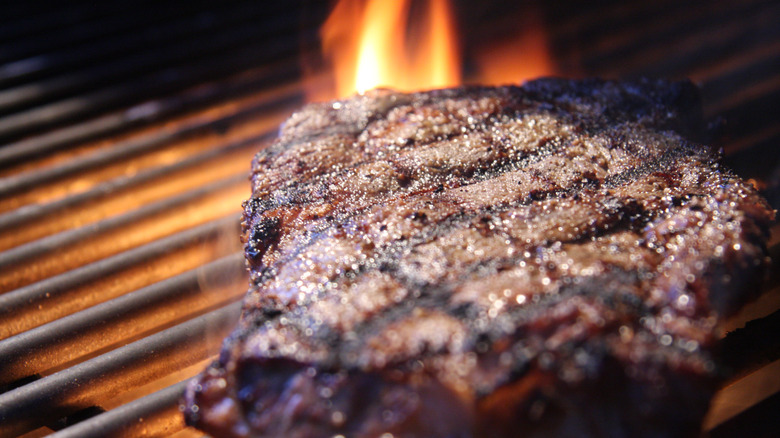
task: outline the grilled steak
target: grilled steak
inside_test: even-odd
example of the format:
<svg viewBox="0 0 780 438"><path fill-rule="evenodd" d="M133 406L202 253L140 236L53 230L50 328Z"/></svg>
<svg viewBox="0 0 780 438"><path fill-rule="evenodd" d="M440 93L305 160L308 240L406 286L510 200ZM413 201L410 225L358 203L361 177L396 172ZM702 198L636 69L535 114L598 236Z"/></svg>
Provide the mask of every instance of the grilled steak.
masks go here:
<svg viewBox="0 0 780 438"><path fill-rule="evenodd" d="M287 120L276 143L256 156L251 177L253 197L245 203L243 235L252 280L238 327L225 343L220 358L187 387L185 411L189 423L215 436L312 437L634 437L693 436L721 377L715 351L719 321L748 299L765 261L767 230L774 214L753 188L719 167L715 155L697 143L701 124L697 90L688 82L649 81L625 82L543 79L518 87L472 87L407 94L381 90L342 101L309 105Z"/></svg>

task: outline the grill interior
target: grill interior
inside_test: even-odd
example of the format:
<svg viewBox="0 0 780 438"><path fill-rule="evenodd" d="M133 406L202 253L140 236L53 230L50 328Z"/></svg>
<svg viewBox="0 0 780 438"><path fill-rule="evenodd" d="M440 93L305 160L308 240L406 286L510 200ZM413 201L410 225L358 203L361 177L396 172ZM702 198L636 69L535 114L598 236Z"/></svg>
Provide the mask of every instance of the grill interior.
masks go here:
<svg viewBox="0 0 780 438"><path fill-rule="evenodd" d="M177 406L184 382L212 359L235 321L247 281L238 235L240 204L250 194L246 177L252 155L272 138L279 123L304 101L300 56L317 51L317 31L329 11L325 2L258 2L239 0L179 2L27 1L5 6L0 27L0 326L0 436L202 436L184 425ZM531 9L543 25L558 72L566 76L634 77L643 75L692 79L700 84L714 144L724 150L726 163L762 190L777 209L780 204L780 127L774 122L780 87L780 5L775 1L712 1L598 2L560 2L523 4L500 0L492 2L456 2L467 63L478 50L515 33ZM703 427L711 437L774 436L780 404L780 311L780 227L774 226L770 250L775 259L761 297L727 322L723 345L733 377L717 395Z"/></svg>

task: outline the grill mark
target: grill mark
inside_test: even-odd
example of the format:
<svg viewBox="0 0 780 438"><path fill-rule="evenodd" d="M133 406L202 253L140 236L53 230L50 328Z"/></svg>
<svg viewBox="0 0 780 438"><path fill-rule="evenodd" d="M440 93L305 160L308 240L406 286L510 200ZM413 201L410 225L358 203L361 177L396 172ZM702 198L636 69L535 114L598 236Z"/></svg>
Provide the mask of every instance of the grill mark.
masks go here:
<svg viewBox="0 0 780 438"><path fill-rule="evenodd" d="M548 141L540 147L530 152L537 152L530 154L517 162L510 161L499 163L495 166L489 166L469 180L449 189L464 187L499 176L507 172L515 171L539 162L570 145L572 142L552 142ZM331 214L337 217L325 225L306 232L308 234L315 234L320 237L325 237L324 232L333 227L341 224L364 213L383 201L391 198L406 199L439 191L443 184L434 182L435 187L429 187L419 190L411 190L405 193L394 192L375 200L373 204L368 204L355 211L342 211ZM311 198L296 194L284 197L292 200L285 204L278 204L269 199L252 198L244 203L245 213L245 219L247 223L255 222L252 233L256 232L255 227L264 223L262 218L265 213L276 209L304 205L309 202ZM311 238L300 244L290 256L278 261L274 265L279 266L290 261L319 240ZM253 281L257 284L269 280L275 273L277 269L262 268L260 275L253 275ZM493 211L491 206L474 213L478 215ZM249 248L248 256L258 253L254 248ZM544 199L540 197L532 197L527 202ZM539 192L542 197L550 194ZM561 192L562 188L555 191Z"/></svg>
<svg viewBox="0 0 780 438"><path fill-rule="evenodd" d="M506 173L522 170L527 167L541 162L546 158L553 156L556 152L560 152L572 145L572 141L561 141L561 138L548 138L541 141L537 148L531 151L522 158L513 160L509 157L504 158L507 161L500 161L494 166L489 166L484 169L484 172L477 173L473 179L460 187L466 187L473 184L498 177Z"/></svg>
<svg viewBox="0 0 780 438"><path fill-rule="evenodd" d="M453 180L448 176L437 178L422 189L394 192L378 198L373 203L379 203L394 197L405 198L436 191L445 183L455 182L455 185L448 184L448 190L465 187L497 177L509 172L518 171L538 163L571 146L572 142L555 138L544 140L522 158L512 157L504 157L487 166L477 167L469 178L460 180ZM547 191L535 191L519 205L528 205L535 201L545 200L554 197L570 196L589 186L600 185L609 188L625 185L656 171L664 170L677 159L699 155L691 143L684 142L681 137L683 144L675 148L667 150L652 159L644 161L639 165L618 174L607 176L602 182L588 181L565 188L558 188ZM262 214L274 209L297 207L316 202L326 202L330 199L316 194L327 191L323 182L317 181L305 184L304 189L296 182L284 190L295 190L284 197L285 201L280 203L267 199L261 200L263 208L254 210L247 216ZM365 160L343 169L336 174L332 173L317 175L316 179L328 180L354 172L357 167L370 163L372 160ZM409 170L402 167L396 161L389 161L401 175Z"/></svg>
<svg viewBox="0 0 780 438"><path fill-rule="evenodd" d="M253 276L253 282L258 286L274 277L279 267L292 261L305 250L322 239L328 236L326 232L334 227L344 223L350 219L363 213L368 209L372 207L368 205L356 211L344 212L338 213L322 219L317 223L305 230L302 236L303 242L293 248L291 253L284 258L275 262L272 266L264 267L256 279Z"/></svg>
<svg viewBox="0 0 780 438"><path fill-rule="evenodd" d="M606 290L603 286L605 278L601 276L594 278L585 278L563 286L555 293L534 294L532 306L513 306L493 317L491 323L483 324L489 318L486 310L471 302L454 305L449 304L450 292L457 284L435 285L415 300L407 300L396 306L388 308L359 326L350 337L351 341L342 341L337 337L331 338L332 354L324 365L332 368L360 369L367 365L355 360L366 347L366 341L383 332L392 324L407 319L415 309L440 311L454 318L466 327L467 336L463 344L463 351L488 353L496 341L509 337L513 347L524 344L526 332L523 326L523 321L529 322L541 315L549 314L549 310L575 296L593 300L614 310L621 306L627 306L631 314L645 315L651 313L651 309L627 287L619 290L610 289ZM641 274L611 265L609 275L610 279L617 278L620 285L634 284L641 281ZM415 356L412 361L435 356L443 352L426 350ZM388 362L387 367L401 367L409 361L403 360L397 363ZM493 392L495 386L482 387L479 391ZM534 355L526 358L529 362L534 359Z"/></svg>
<svg viewBox="0 0 780 438"><path fill-rule="evenodd" d="M434 190L439 184L455 182L447 188L457 188L497 177L506 172L515 171L539 162L571 145L570 141L563 141L559 138L547 138L539 141L534 149L517 154L526 156L504 156L486 163L476 163L469 177L461 180L451 180L451 174L434 177L432 181L425 181L432 186L406 193L412 194ZM364 160L358 161L340 169L336 172L313 175L310 181L295 181L280 190L284 191L291 190L291 194L285 194L283 202L267 201L265 209L258 211L264 213L272 209L298 207L310 204L314 202L327 202L333 199L327 195L327 184L342 177L355 173L358 168L374 162L377 157L371 156ZM498 123L506 122L500 119L501 114L496 114L477 127L480 129L457 134L445 140L456 140L468 135L480 133L485 134ZM403 167L397 160L388 159L388 163L394 167L400 175L408 174L411 169ZM440 142L445 139L437 138L427 142L416 143L416 149ZM399 196L404 192L398 191L383 197L378 197L376 202L380 202L394 196ZM278 152L282 152L301 140L289 140L290 144ZM312 135L313 140L318 135ZM273 146L267 149L277 149ZM413 188L414 184L407 186Z"/></svg>
<svg viewBox="0 0 780 438"><path fill-rule="evenodd" d="M385 102L390 104L381 108L375 108L368 116L355 121L358 123L352 125L344 122L333 125L329 125L316 130L306 130L303 136L298 130L292 138L287 139L279 138L278 142L271 146L262 150L258 153L257 157L263 156L269 159L276 158L282 153L301 143L315 141L324 136L335 135L351 135L357 137L359 134L367 129L369 125L381 117L385 116L394 109L409 104L405 99L387 100L386 98Z"/></svg>
<svg viewBox="0 0 780 438"><path fill-rule="evenodd" d="M476 91L492 91L485 87L465 86L461 92L449 93L453 90L436 90L430 95L426 93L416 93L411 101L400 99L378 111L372 112L370 116L355 125L342 124L321 128L315 131L308 131L302 136L296 135L288 139L279 138L275 143L257 153L254 162L258 161L262 158L269 160L277 158L280 154L291 149L298 144L315 141L324 136L337 135L353 136L356 143L359 136L369 128L371 124L394 109L404 106L410 106L414 107L435 104L439 98L454 99L461 99ZM546 114L566 123L572 123L570 115L565 112L555 111L551 109L543 110L535 106L533 102L526 102L515 94L521 89L510 86L506 89L512 91L508 94L491 96L501 100L507 100L505 105L478 125L471 125L475 129L464 132L437 137L427 141L415 142L415 149L443 141L453 140L469 134L480 133L485 133L497 123L506 121L506 117L517 118L528 115ZM364 160L356 162L337 173L331 173L314 175L313 178L326 178L331 179L350 172L360 166L373 162L378 157L372 156Z"/></svg>
<svg viewBox="0 0 780 438"><path fill-rule="evenodd" d="M520 262L520 257L508 261L485 259L475 262L466 269L471 270L452 283L432 285L421 283L402 274L399 270L397 260L418 246L432 241L465 222L470 221L483 214L501 212L527 205L526 199L501 206L489 206L470 212L461 211L425 228L422 233L403 241L396 241L381 251L374 253L374 264L359 263L359 271L351 273L357 277L373 269L378 269L387 274L413 294L414 299L406 300L399 304L389 306L366 322L359 324L355 330L354 338L366 340L373 334L380 333L393 323L407 318L415 308L434 309L447 309L447 313L455 317L464 312L471 315L479 311L474 303L468 303L466 311L460 306L453 308L447 305L454 289L468 280L474 280L470 273L482 270L489 276L492 272L485 271L485 265L492 263L500 264ZM605 183L609 188L631 183L652 172L672 164L672 159L687 156L690 149L682 147L662 153L655 159L632 168L614 176L611 181ZM343 366L342 357L347 352L355 352L360 350L365 344L344 347L341 340L343 334L331 327L323 327L318 332L317 339L340 351L338 360L332 357L333 366L337 360ZM636 225L622 219L614 226L593 228L593 233L584 232L577 237L560 243L580 243L591 237L606 236ZM620 207L627 211L614 213L630 217L635 204L627 204ZM563 197L575 193L576 187L569 187L556 192ZM636 214L642 218L644 222L651 220L652 216L643 210ZM305 315L306 302L296 308L296 312ZM346 273L329 280L337 282L344 278ZM305 326L310 322L307 316L299 320ZM538 242L534 244L521 244L532 249L539 246ZM485 333L470 327L469 333Z"/></svg>
<svg viewBox="0 0 780 438"><path fill-rule="evenodd" d="M532 264L538 268L543 266L534 262L533 257L517 256L502 258L488 258L476 261L464 267L465 272L452 281L431 284L418 282L401 273L398 263L385 266L384 272L390 274L394 280L414 293L414 299L405 300L399 304L387 308L367 321L361 324L354 330L356 339L366 340L383 331L391 324L408 318L416 308L445 311L449 315L454 317L464 324L469 325L467 332L475 335L471 337L475 339L486 333L493 332L492 327L480 328L473 326L472 321L483 319L488 309L482 309L478 304L470 302L453 305L450 301L454 291L468 281L475 281L488 277L505 268L512 268L522 261ZM544 299L549 296L561 296L560 291L573 287L564 283L558 293L545 293L534 295L533 299ZM632 272L633 279L637 280L648 272ZM360 343L346 349L361 350L366 343ZM539 244L526 244L526 248L532 249L539 248ZM563 244L576 243L582 239L574 239L570 241L562 241ZM623 269L611 264L608 269L623 271ZM513 317L508 320L514 325L517 319ZM539 305L538 301L534 301L534 306ZM500 313L496 318L501 317L504 313Z"/></svg>
<svg viewBox="0 0 780 438"><path fill-rule="evenodd" d="M396 270L395 261L404 253L420 244L428 242L436 237L452 229L459 224L458 219L463 213L456 213L440 222L436 223L436 227L428 227L419 234L415 235L408 239L400 241L394 241L382 250L380 256L378 250L373 257L374 262L360 262L356 271L345 272L332 278L329 282L338 282L353 275L352 280L374 269L392 276L397 281L392 271ZM322 298L328 291L320 291L303 302L298 302L294 308L284 315L291 317L297 317L297 323L301 326L311 326L313 319L307 312L307 307ZM322 325L315 333L316 339L331 346L336 346L344 334L332 327ZM415 306L415 301L407 300L406 305ZM418 285L409 289L411 293L419 289ZM280 316L275 314L274 318Z"/></svg>
<svg viewBox="0 0 780 438"><path fill-rule="evenodd" d="M508 369L503 379L498 379L488 384L479 381L474 382L476 397L480 399L490 394L505 383L519 379L531 369L531 364L537 361L546 348L537 346L545 336L534 330L529 330L525 322L530 322L541 316L549 314L550 310L574 297L579 297L590 302L606 302L607 307L614 310L621 306L627 307L628 311L622 314L623 318L602 327L602 331L613 331L628 319L626 315L646 315L651 313L651 309L628 289L616 290L603 288L604 277L587 279L577 284L569 285L561 289L558 293L542 295L532 306L517 306L497 315L491 327L493 331L488 330L477 334L477 328L472 322L476 320L473 316L462 321L470 326L467 333L475 333L471 342L479 348L478 342L484 343L482 348L492 353L496 342L508 340L510 346L505 350L512 354L512 367ZM580 346L588 346L588 355L604 355L608 349L599 336L589 336L583 341L576 340L570 341L558 347L557 351L573 350ZM633 272L617 269L609 273L614 277L624 277L617 282L632 282L637 280ZM478 309L466 308L465 313L478 313ZM529 339L529 335L536 336L537 340Z"/></svg>
<svg viewBox="0 0 780 438"><path fill-rule="evenodd" d="M387 308L367 322L358 326L354 338L365 340L385 330L390 324L406 319L414 308L441 310L467 324L484 313L474 302L456 306L448 306L452 290L468 280L478 279L482 276L473 277L472 273L483 271L486 277L501 267L511 267L521 260L529 261L523 257L478 260L467 268L468 272L449 284L423 284L405 276L398 270L398 263L383 261L373 266L390 275L397 281L411 291L417 291L415 298ZM482 214L507 210L526 204L521 201L501 206L490 206L470 212L462 211L428 227L422 237L418 234L411 239L395 242L380 256L374 259L394 260L421 244L428 243L466 221L470 221ZM668 168L674 158L690 156L692 152L687 146L664 152L656 159L613 176L606 185L613 187L633 182L651 173ZM364 347L364 343L344 344L340 339L342 334L331 328L324 337L318 337L333 347L339 346L338 359L332 357L329 366L345 365L344 356L358 352ZM615 226L593 228L594 233L584 233L576 238L560 242L564 244L582 242L593 236L606 236L635 225L621 219ZM466 333L473 333L467 344L475 345L478 339L501 324L497 323L482 331L470 326ZM507 319L506 326L516 325L518 316L500 314L497 320ZM632 214L633 204L621 205L622 212L613 213L625 216ZM642 304L632 293L626 293L622 296L632 302ZM643 209L638 215L646 222L653 218ZM575 188L570 187L557 191L563 195L570 194ZM362 265L358 275L368 272L372 266ZM542 299L548 300L547 295L564 296L559 293L541 295ZM539 244L522 244L529 248L536 248ZM304 308L300 307L296 313L305 314ZM523 313L522 307L513 311ZM621 269L612 265L611 270ZM339 276L331 281L340 281ZM551 304L561 302L562 298Z"/></svg>
<svg viewBox="0 0 780 438"><path fill-rule="evenodd" d="M570 145L571 142L558 142L546 141L542 146L529 152L527 156L516 162L510 161L498 163L494 166L489 166L483 169L471 178L450 189L464 187L499 176L507 172L515 171L539 162ZM251 233L256 233L255 227L263 224L263 215L279 208L287 208L305 205L311 202L312 197L300 196L301 190L284 197L289 201L283 204L276 203L270 199L252 198L244 203L245 215L245 223L253 223ZM406 199L438 191L442 186L441 182L435 181L433 186L418 190L411 190L405 193L401 192L394 192L378 198L373 203L352 211L340 211L331 214L337 217L325 225L306 232L316 234L324 238L324 231L360 215L383 201L391 198ZM306 239L296 250L292 255L274 264L278 266L291 260L320 239ZM274 274L264 267L260 275L252 275L256 285L267 280ZM253 247L248 247L248 256L261 253ZM485 214L486 209L475 214ZM509 156L505 160L512 160Z"/></svg>
<svg viewBox="0 0 780 438"><path fill-rule="evenodd" d="M419 234L407 240L394 242L381 253L378 251L374 253L374 260L396 260L400 252L409 251L418 245L429 243L432 238L439 237L457 225L470 221L483 214L507 212L512 209L529 205L535 201L550 199L555 196L564 197L578 194L582 184L577 184L574 186L550 191L538 192L531 197L521 199L515 202L481 208L470 212L462 211L456 214L446 217L441 221L431 224L423 230L424 234ZM662 153L660 157L625 171L604 182L604 186L611 187L629 184L659 169L663 168L662 164L669 164L673 158L685 156L676 149ZM312 230L307 230L307 240L295 248L294 252L289 256L274 263L275 268L289 262L320 239L327 236L325 232L337 225L346 225L346 221L359 216L375 205L368 205L357 211L344 212ZM596 229L594 234L581 236L573 242L593 236L605 236L612 233L626 229L616 226L608 229ZM271 271L267 270L257 283L258 284L271 278L277 269ZM366 272L370 266L364 266L366 263L359 263L359 273ZM410 193L398 196L405 198L416 196ZM638 216L650 218L645 211ZM333 277L332 281L339 281L342 276ZM527 245L514 241L523 246Z"/></svg>
<svg viewBox="0 0 780 438"><path fill-rule="evenodd" d="M654 158L641 163L620 173L608 176L603 181L579 181L569 187L546 190L533 191L528 197L506 205L512 207L526 206L538 201L576 196L584 189L598 187L609 189L631 184L652 173L668 169L669 166L674 164L676 159L695 156L697 152L688 144L663 152ZM705 166L707 161L702 160Z"/></svg>
<svg viewBox="0 0 780 438"><path fill-rule="evenodd" d="M356 275L362 275L374 268L390 275L396 281L411 292L414 298L387 307L367 321L360 324L346 337L360 340L355 342L341 340L346 335L331 327L323 325L314 332L317 342L325 343L334 353L329 360L319 365L327 367L343 366L350 363L349 356L358 354L365 346L365 341L387 329L389 325L409 317L412 311L417 308L443 311L470 326L466 333L474 334L466 344L473 345L487 333L495 333L495 327L502 325L509 326L518 320L513 316L503 323L499 322L486 328L472 327L469 321L484 317L486 310L480 308L474 303L467 303L454 306L449 303L453 291L467 281L472 281L492 275L496 270L515 266L521 261L534 261L524 256L518 256L510 258L488 258L476 261L465 267L466 272L452 282L429 284L420 282L403 274L400 270L397 260L417 246L429 242L454 228L464 220L475 217L466 213L448 218L447 227L434 227L426 229L425 236L416 236L408 241L398 242L381 257L374 257L381 260L373 265L362 264ZM313 319L307 312L306 303L302 303L286 316L296 321L298 326L305 327L311 326ZM564 244L583 242L584 236L560 242ZM547 301L547 295L561 295L557 293L535 295ZM602 230L611 234L618 230L614 227ZM539 243L523 245L529 248L537 248ZM341 275L331 281L339 281L347 275ZM623 270L610 264L610 270ZM637 279L645 273L632 273ZM363 365L354 363L349 366L359 367ZM322 297L323 291L314 301ZM571 287L564 284L563 289Z"/></svg>
<svg viewBox="0 0 780 438"><path fill-rule="evenodd" d="M462 211L426 227L423 232L403 241L395 241L380 251L374 252L374 264L360 263L358 270L336 276L329 281L337 282L349 276L354 279L375 268L386 273L415 294L415 298L388 307L368 321L357 326L355 333L357 339L367 340L371 334L380 333L394 322L406 319L415 308L446 310L452 316L472 314L479 311L474 303L452 309L447 306L452 289L467 279L467 274L450 284L425 285L401 274L395 261L419 245L427 243L465 222L487 213L497 213L528 205L533 202L558 197L574 196L593 182L575 184L569 187L536 193L515 202L481 208L470 212ZM655 171L662 170L673 164L675 159L696 155L690 145L684 144L679 147L663 152L653 159L614 175L609 176L599 183L604 187L612 188L631 183ZM518 170L538 162L571 145L571 142L546 142L530 152L528 156L516 161L502 162L494 166L478 167L479 172L458 188L498 176L508 171ZM300 245L292 255L274 264L277 268L289 261L320 239L327 236L326 231L339 224L343 225L375 206L371 203L357 211L341 212L333 219L308 232L308 238L305 244ZM317 340L334 347L339 345L339 362L350 351L358 351L365 345L361 343L346 347L341 339L343 334L331 327L317 331ZM304 326L310 321L305 312L306 303L301 303L284 315ZM435 191L437 187L405 193L392 193L386 197L410 198ZM626 229L623 227L597 228L595 235L603 236ZM495 263L487 259L474 262L473 270L484 269L483 263ZM262 277L264 282L276 273L274 268ZM582 235L568 243L580 242L590 237ZM332 174L316 176L320 178L331 178ZM268 318L268 322L275 319L276 315ZM471 330L475 333L483 332Z"/></svg>
<svg viewBox="0 0 780 438"><path fill-rule="evenodd" d="M708 165L713 161L709 158L699 153L692 144L680 139L681 145L677 147L669 149L661 153L658 157L644 162L639 165L618 174L613 175L606 178L603 183L606 187L613 188L629 184L634 182L654 172L666 170L682 158L698 156L704 166Z"/></svg>

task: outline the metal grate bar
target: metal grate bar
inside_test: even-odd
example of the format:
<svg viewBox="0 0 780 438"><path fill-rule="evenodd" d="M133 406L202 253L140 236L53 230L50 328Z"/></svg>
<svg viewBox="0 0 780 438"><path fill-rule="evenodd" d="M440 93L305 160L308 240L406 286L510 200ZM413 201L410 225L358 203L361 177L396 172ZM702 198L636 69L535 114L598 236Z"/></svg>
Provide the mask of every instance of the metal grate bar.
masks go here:
<svg viewBox="0 0 780 438"><path fill-rule="evenodd" d="M240 174L235 176L209 184L194 190L153 203L148 204L124 214L106 219L98 222L52 235L0 252L0 271L14 266L52 251L57 251L68 245L111 231L168 210L176 209L187 203L218 192L230 187L245 183L246 175Z"/></svg>
<svg viewBox="0 0 780 438"><path fill-rule="evenodd" d="M5 63L6 87L0 92L0 137L1 199L0 229L12 234L29 228L12 239L3 237L0 276L6 288L22 286L0 295L0 385L19 386L0 395L0 437L38 429L59 428L106 408L110 417L135 406L150 413L144 434L156 417L178 421L173 431L183 428L173 397L156 408L154 395L138 401L133 399L195 373L195 368L182 375L170 372L210 358L238 315L238 303L186 320L242 296L247 279L238 245L238 187L243 192L250 156L270 138L269 125L277 126L282 115L302 102L299 65L292 55L314 40L314 30L291 14L287 5L265 5L240 1L223 11L207 3L192 4L190 15L129 13L131 21L110 30L111 11L73 17L85 26L70 37L49 46L36 37L8 57L23 56L14 63ZM208 27L194 28L201 10L211 10ZM109 211L118 202L138 194L144 199ZM122 141L96 142L107 135L129 132ZM112 242L130 234L139 238L128 245ZM197 188L192 177L209 168ZM156 38L161 43L147 52L145 45ZM168 261L176 261L174 268L157 269ZM128 28L157 35L127 33ZM229 204L230 216L207 220L226 213ZM151 189L158 183L164 186L159 192ZM212 262L226 251L230 256ZM46 29L58 28L54 21Z"/></svg>
<svg viewBox="0 0 780 438"><path fill-rule="evenodd" d="M247 13L256 7L250 3L239 4L234 0L227 0L223 10L208 10L196 2L169 4L162 2L136 2L124 11L115 11L109 16L98 17L77 27L68 26L67 31L48 28L44 34L14 42L13 46L0 52L0 62L5 63L0 69L0 85L17 84L19 79L31 76L40 77L42 73L63 71L65 67L77 66L88 61L104 60L107 56L120 56L141 48L141 44L160 43L167 44L177 36L201 32L214 31L216 27L224 25L224 21L234 16L233 11L238 10ZM138 9L155 7L155 14L141 13ZM51 38L55 31L58 38Z"/></svg>
<svg viewBox="0 0 780 438"><path fill-rule="evenodd" d="M780 361L776 361L750 374L743 376L737 381L725 387L713 398L711 410L704 422L704 429L712 431L716 436L729 429L727 424L737 417L748 415L748 411L754 411L761 408L762 401L769 399L780 392L780 381L776 378L780 371ZM731 435L736 437L773 436L777 434L776 425L771 421L766 421L754 426L754 430L762 431L761 435L738 433Z"/></svg>
<svg viewBox="0 0 780 438"><path fill-rule="evenodd" d="M735 3L727 1L720 3L701 2L698 7L678 7L691 17L666 11L661 20L646 20L647 29L637 25L630 27L624 35L611 32L604 34L605 40L616 46L603 51L590 51L583 59L586 65L608 74L658 74L658 64L665 68L670 61L685 60L684 54L694 47L698 47L706 41L712 41L723 49L723 41L738 37L743 33L753 31L749 25L757 19L766 19L777 15L777 8L767 6L761 2L749 3ZM712 23L719 23L717 34L711 31ZM660 70L668 75L666 68Z"/></svg>
<svg viewBox="0 0 780 438"><path fill-rule="evenodd" d="M32 0L23 2L8 2L4 5L3 12L4 23L0 28L0 40L7 40L16 41L48 33L56 29L69 28L96 20L102 19L109 14L121 14L135 5L142 8L144 2L135 2L131 4L122 2L109 2L78 4L72 1L53 0L49 1L37 1ZM46 13L56 8L59 13L55 14Z"/></svg>
<svg viewBox="0 0 780 438"><path fill-rule="evenodd" d="M97 357L0 395L0 436L10 436L32 430L40 425L85 408L98 405L128 387L157 379L165 375L172 369L184 367L207 358L235 323L241 304L237 302Z"/></svg>
<svg viewBox="0 0 780 438"><path fill-rule="evenodd" d="M213 55L208 64L196 59L176 68L168 68L148 74L124 83L30 109L0 118L0 141L8 142L38 130L59 126L65 123L80 120L95 113L123 105L132 104L160 93L169 93L173 91L180 91L199 82L210 80L226 72L249 68L263 61L268 61L294 53L299 47L298 42L283 40L262 47L249 43L244 43L236 48L233 41L229 39L211 41L208 45L208 49ZM230 37L243 37L244 31L238 31ZM220 53L219 50L231 47L230 51Z"/></svg>
<svg viewBox="0 0 780 438"><path fill-rule="evenodd" d="M178 408L178 402L188 382L184 381L107 412L101 414L51 435L51 438L101 438L106 436L134 438L140 436L168 436L175 432L184 428L183 417Z"/></svg>
<svg viewBox="0 0 780 438"><path fill-rule="evenodd" d="M777 434L777 414L780 410L780 391L774 395L760 402L748 409L724 422L709 432L710 438L725 438L740 437L763 438L774 438Z"/></svg>
<svg viewBox="0 0 780 438"><path fill-rule="evenodd" d="M10 41L0 53L0 144L0 249L0 288L12 289L0 295L0 386L0 437L31 431L35 437L60 428L54 437L197 435L185 426L176 404L187 379L215 354L238 314L239 303L216 309L239 298L247 281L240 252L238 209L251 153L267 141L280 118L303 100L296 54L315 40L314 29L321 21L316 12L297 22L294 11L311 1L269 5L241 0L225 3L192 2L177 9L177 2L117 3L61 2L62 14L50 13L42 0L10 4L0 19L0 41ZM772 0L676 2L611 1L597 5L574 2L551 5L536 2L536 12L556 22L542 31L550 35L562 71L602 76L691 76L702 83L707 114L725 117L723 144L729 162L741 175L755 177L759 186L775 178L780 188L779 132L772 117L779 90L776 65L780 10ZM779 346L767 335L780 322L780 275L772 274L767 291L728 322L724 343L736 374L730 385L720 392L706 427L711 438L732 437L749 430L760 437L780 399L771 385L741 413L721 403L733 394L750 392L750 380L776 374ZM487 32L469 42L502 38L495 22L516 26L515 16L477 4L461 7L495 19L475 27ZM778 257L778 227L770 252ZM136 240L118 244L125 234Z"/></svg>
<svg viewBox="0 0 780 438"><path fill-rule="evenodd" d="M8 166L27 158L41 155L51 151L63 149L69 146L142 125L154 120L162 120L168 116L202 107L206 104L233 97L240 92L247 94L270 84L284 85L297 70L297 62L283 61L284 62L253 69L227 80L208 83L172 96L141 103L126 109L28 138L17 142L4 145L0 150L0 166Z"/></svg>
<svg viewBox="0 0 780 438"><path fill-rule="evenodd" d="M39 256L32 259L23 260L11 269L5 269L0 272L0 290L10 290L94 261L169 235L239 211L241 201L246 197L246 184L236 178L235 184L222 190L206 193L201 197L195 196L173 208L156 211L147 216L139 217L123 226L110 228L96 235L89 235L82 239L53 251L39 252Z"/></svg>
<svg viewBox="0 0 780 438"><path fill-rule="evenodd" d="M31 204L0 215L0 230L26 223L58 212L67 208L72 208L81 204L109 196L113 196L117 193L160 178L204 163L230 152L244 149L251 146L256 148L258 144L267 142L272 139L273 133L269 132L262 135L223 145L219 145L202 153L190 156L167 166L161 166L141 171L131 176L117 178L101 183L86 191L53 201L41 204Z"/></svg>
<svg viewBox="0 0 780 438"><path fill-rule="evenodd" d="M156 44L155 51L135 51L124 50L120 41L101 41L99 46L94 50L79 48L72 53L61 53L60 59L40 54L42 60L32 59L23 60L0 67L0 85L8 87L9 80L51 70L56 76L36 81L31 81L0 91L0 114L29 107L43 100L70 95L114 82L118 79L126 79L132 75L146 74L152 71L179 66L191 60L201 58L229 45L235 47L255 40L270 32L285 35L287 39L295 39L289 35L296 26L294 20L287 20L257 27L256 23L262 16L262 11L238 11L223 22L217 23L222 28L212 29L193 29L198 22L198 17L187 22L169 24L163 31L152 34L140 32L128 35L138 41L139 49L143 49L145 45ZM117 58L98 61L102 54L98 49L108 51ZM73 66L75 71L61 70Z"/></svg>
<svg viewBox="0 0 780 438"><path fill-rule="evenodd" d="M297 89L278 96L274 96L245 108L240 108L235 112L207 121L198 120L176 128L159 130L138 139L132 139L118 144L111 148L101 150L95 153L62 164L52 168L40 171L35 171L0 179L0 196L8 196L32 187L114 162L181 140L210 131L222 129L227 125L241 121L282 108L291 104L300 102L301 96Z"/></svg>
<svg viewBox="0 0 780 438"><path fill-rule="evenodd" d="M176 251L186 246L202 242L206 239L227 230L238 232L239 215L238 214L204 224L95 262L0 295L0 325L3 329L2 336L4 338L98 303L114 297L104 295L94 296L73 295L74 290L78 292L78 286L90 283L128 268Z"/></svg>
<svg viewBox="0 0 780 438"><path fill-rule="evenodd" d="M114 299L72 314L7 339L0 341L0 385L4 385L48 370L174 321L235 300L242 296L247 278L242 253L237 253L206 265ZM202 291L200 286L205 283L209 285L209 291Z"/></svg>

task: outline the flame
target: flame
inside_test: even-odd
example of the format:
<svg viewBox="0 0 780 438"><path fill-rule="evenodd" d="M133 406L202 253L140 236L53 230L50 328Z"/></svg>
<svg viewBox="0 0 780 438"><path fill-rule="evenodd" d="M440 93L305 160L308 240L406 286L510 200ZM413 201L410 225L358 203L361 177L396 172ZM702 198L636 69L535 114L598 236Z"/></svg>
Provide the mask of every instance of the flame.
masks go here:
<svg viewBox="0 0 780 438"><path fill-rule="evenodd" d="M368 3L363 17L363 21L360 27L363 31L359 39L359 45L356 74L354 81L354 89L361 93L378 86L385 86L398 87L400 78L395 77L393 73L400 70L393 69L391 63L403 57L404 53L398 53L398 49L403 43L396 29L405 29L404 19L409 5L409 1L387 1L375 0Z"/></svg>
<svg viewBox="0 0 780 438"><path fill-rule="evenodd" d="M409 91L458 85L461 81L457 39L453 16L449 0L429 0L425 5L427 10L420 17L412 15L412 2L408 0L387 1L383 0L341 0L325 23L321 32L324 53L333 60L337 97L345 97L356 92L364 92L375 87L388 87L403 91Z"/></svg>
<svg viewBox="0 0 780 438"><path fill-rule="evenodd" d="M485 46L474 54L477 70L474 82L491 85L515 84L531 79L557 73L548 43L548 37L541 12L536 4L531 3L526 6L517 24L519 31Z"/></svg>
<svg viewBox="0 0 780 438"><path fill-rule="evenodd" d="M313 86L307 85L310 100L324 100L345 97L379 87L391 88L401 91L413 91L462 85L462 64L455 17L450 0L339 0L321 30L323 55L332 68L332 76L333 87L324 86L321 79ZM512 34L478 47L468 56L471 74L467 82L489 85L516 83L555 72L549 50L541 12L534 4L522 9L524 13Z"/></svg>

